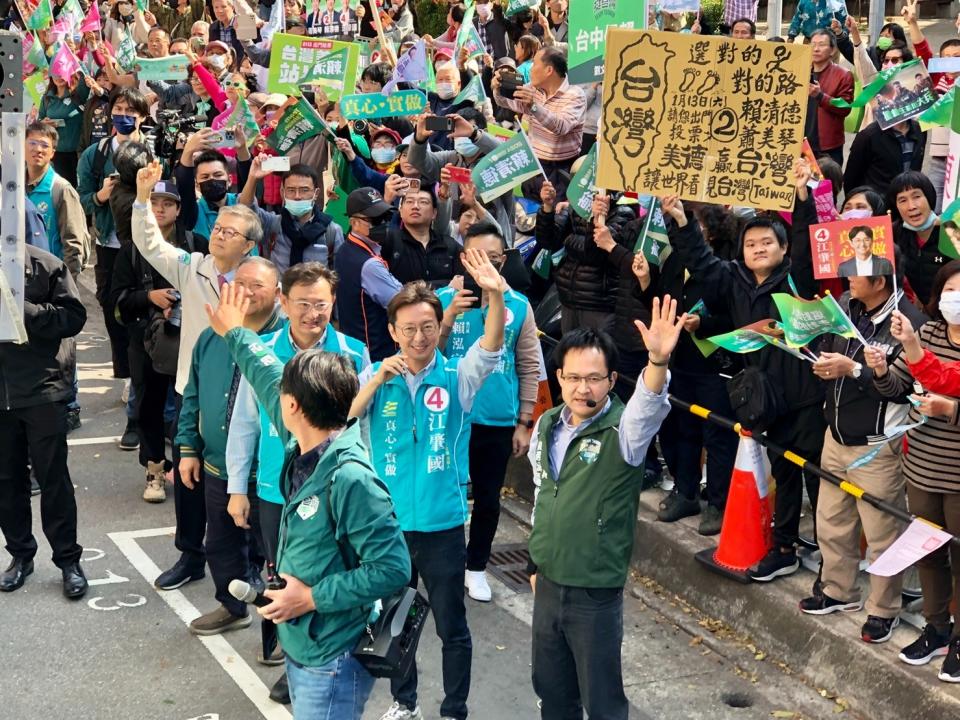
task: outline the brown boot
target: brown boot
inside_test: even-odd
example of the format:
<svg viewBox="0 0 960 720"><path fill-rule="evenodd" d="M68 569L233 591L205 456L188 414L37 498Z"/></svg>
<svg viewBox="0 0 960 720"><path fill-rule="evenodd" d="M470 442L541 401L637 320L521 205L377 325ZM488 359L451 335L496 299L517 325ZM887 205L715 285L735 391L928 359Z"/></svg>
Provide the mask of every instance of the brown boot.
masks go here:
<svg viewBox="0 0 960 720"><path fill-rule="evenodd" d="M165 501L166 497L165 487L164 468L163 462L156 462L148 461L146 471L146 483L143 495L143 500L149 503L160 503Z"/></svg>

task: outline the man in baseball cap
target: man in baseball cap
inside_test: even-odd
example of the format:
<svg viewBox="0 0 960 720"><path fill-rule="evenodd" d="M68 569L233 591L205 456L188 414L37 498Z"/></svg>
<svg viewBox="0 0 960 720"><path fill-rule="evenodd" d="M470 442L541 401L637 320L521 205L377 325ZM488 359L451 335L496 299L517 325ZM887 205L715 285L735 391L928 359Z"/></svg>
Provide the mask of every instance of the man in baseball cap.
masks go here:
<svg viewBox="0 0 960 720"><path fill-rule="evenodd" d="M337 301L342 332L363 341L368 347L371 360L378 361L396 352L396 346L388 332L386 306L403 285L390 273L387 263L381 255L381 246L393 214L393 207L385 201L380 193L372 187L362 187L351 192L346 201L346 211L350 225L350 234L335 256L335 267L340 279Z"/></svg>

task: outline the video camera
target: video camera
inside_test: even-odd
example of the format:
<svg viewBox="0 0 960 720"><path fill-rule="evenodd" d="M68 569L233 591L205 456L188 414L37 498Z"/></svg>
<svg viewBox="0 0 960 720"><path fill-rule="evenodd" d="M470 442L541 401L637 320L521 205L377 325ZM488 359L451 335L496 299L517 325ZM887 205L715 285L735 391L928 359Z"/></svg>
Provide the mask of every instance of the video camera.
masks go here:
<svg viewBox="0 0 960 720"><path fill-rule="evenodd" d="M154 153L157 158L162 159L173 160L178 152L178 144L190 134L199 130L201 126L206 124L207 118L201 115L183 118L178 110L167 109L157 112L157 122L154 134Z"/></svg>

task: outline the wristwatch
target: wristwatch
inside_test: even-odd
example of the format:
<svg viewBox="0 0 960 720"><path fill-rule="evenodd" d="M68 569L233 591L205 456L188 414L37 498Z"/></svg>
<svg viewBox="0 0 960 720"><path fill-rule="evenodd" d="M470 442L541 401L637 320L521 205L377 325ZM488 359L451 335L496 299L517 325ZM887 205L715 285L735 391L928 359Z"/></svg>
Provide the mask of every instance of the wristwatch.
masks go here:
<svg viewBox="0 0 960 720"><path fill-rule="evenodd" d="M530 107L530 110L531 114L535 114L539 111L539 107L536 103L532 103Z"/></svg>
<svg viewBox="0 0 960 720"><path fill-rule="evenodd" d="M475 144L480 140L482 132L479 128L475 128L468 139Z"/></svg>
<svg viewBox="0 0 960 720"><path fill-rule="evenodd" d="M854 367L851 374L854 379L859 379L862 373L863 366L862 363L855 362Z"/></svg>
<svg viewBox="0 0 960 720"><path fill-rule="evenodd" d="M528 429L532 429L535 423L532 419L524 420L518 418L516 425L518 426L522 426Z"/></svg>

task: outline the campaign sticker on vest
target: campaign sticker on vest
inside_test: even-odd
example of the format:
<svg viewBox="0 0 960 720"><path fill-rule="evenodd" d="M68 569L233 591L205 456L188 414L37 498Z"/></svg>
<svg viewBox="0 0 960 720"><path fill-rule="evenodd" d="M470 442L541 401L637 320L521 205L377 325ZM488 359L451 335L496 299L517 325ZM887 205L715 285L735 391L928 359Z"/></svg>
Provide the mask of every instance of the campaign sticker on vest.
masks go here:
<svg viewBox="0 0 960 720"><path fill-rule="evenodd" d="M513 311L509 307L505 307L505 326L509 326L513 324L515 317Z"/></svg>
<svg viewBox="0 0 960 720"><path fill-rule="evenodd" d="M41 201L36 204L37 211L41 215L45 215L49 209L49 204L45 201Z"/></svg>
<svg viewBox="0 0 960 720"><path fill-rule="evenodd" d="M602 444L600 440L593 438L582 439L579 448L579 456L581 460L587 464L593 464L598 458L599 453Z"/></svg>
<svg viewBox="0 0 960 720"><path fill-rule="evenodd" d="M424 403L428 410L435 412L443 412L449 407L449 394L446 389L438 386L432 386L427 389L424 396Z"/></svg>
<svg viewBox="0 0 960 720"><path fill-rule="evenodd" d="M320 502L318 496L312 495L301 502L297 509L297 513L304 521L315 515L318 511Z"/></svg>

